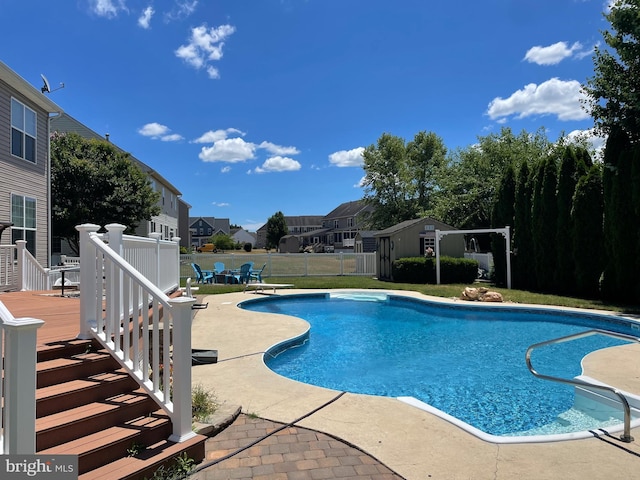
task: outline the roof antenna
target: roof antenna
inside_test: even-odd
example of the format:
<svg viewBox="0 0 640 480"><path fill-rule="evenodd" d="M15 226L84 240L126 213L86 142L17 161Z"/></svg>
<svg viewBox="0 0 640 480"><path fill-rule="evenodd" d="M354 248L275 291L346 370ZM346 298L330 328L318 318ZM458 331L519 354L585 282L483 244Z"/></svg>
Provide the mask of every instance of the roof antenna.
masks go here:
<svg viewBox="0 0 640 480"><path fill-rule="evenodd" d="M51 90L50 85L46 77L42 74L41 73L41 77L43 81L43 85L41 88L41 92L44 93L49 93L65 87L64 83L60 83L60 85L58 88Z"/></svg>

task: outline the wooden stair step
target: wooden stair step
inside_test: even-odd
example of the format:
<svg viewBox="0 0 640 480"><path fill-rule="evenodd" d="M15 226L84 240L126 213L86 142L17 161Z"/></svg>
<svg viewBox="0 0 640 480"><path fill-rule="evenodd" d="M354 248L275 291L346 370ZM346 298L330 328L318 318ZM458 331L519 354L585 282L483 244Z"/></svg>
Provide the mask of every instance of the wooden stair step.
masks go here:
<svg viewBox="0 0 640 480"><path fill-rule="evenodd" d="M147 415L157 409L157 403L140 388L132 392L118 395L104 400L76 407L36 419L36 451L46 449L107 428L115 424L119 424L136 417Z"/></svg>
<svg viewBox="0 0 640 480"><path fill-rule="evenodd" d="M93 340L87 340L73 339L75 340L53 342L43 345L39 345L37 351L37 361L41 362L65 356L69 356L83 353L90 349L96 349L99 344Z"/></svg>
<svg viewBox="0 0 640 480"><path fill-rule="evenodd" d="M117 361L108 353L103 351L85 353L68 357L53 359L42 362L38 362L36 367L37 373L37 388L45 387L57 383L61 383L95 374L114 370L120 367Z"/></svg>
<svg viewBox="0 0 640 480"><path fill-rule="evenodd" d="M149 446L144 452L134 457L124 457L109 464L79 475L79 480L139 480L152 477L154 472L162 465L167 463L171 464L177 456L184 452L195 461L194 465L200 464L205 455L205 445L206 437L197 434L194 437L178 444L167 440Z"/></svg>
<svg viewBox="0 0 640 480"><path fill-rule="evenodd" d="M127 457L134 444L139 444L143 446L154 444L170 436L172 429L170 418L160 409L150 415L139 417L120 425L111 427L77 439L38 452L38 454L78 455L79 474L81 474L123 457Z"/></svg>
<svg viewBox="0 0 640 480"><path fill-rule="evenodd" d="M46 416L65 410L134 390L138 387L137 382L123 369L101 373L84 378L72 380L67 382L50 385L36 390L36 410L38 418Z"/></svg>

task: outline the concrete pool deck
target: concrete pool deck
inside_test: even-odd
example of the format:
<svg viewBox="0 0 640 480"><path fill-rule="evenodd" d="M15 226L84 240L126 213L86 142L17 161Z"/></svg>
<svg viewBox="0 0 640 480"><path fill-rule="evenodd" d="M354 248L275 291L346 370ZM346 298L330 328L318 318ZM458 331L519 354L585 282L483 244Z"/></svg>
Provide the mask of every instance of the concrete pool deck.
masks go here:
<svg viewBox="0 0 640 480"><path fill-rule="evenodd" d="M283 423L289 423L326 404L323 408L296 423L300 427L323 432L346 441L375 457L392 470L409 480L428 479L587 479L632 478L640 468L640 429L631 430L636 441L625 443L618 440L620 433L607 437L534 444L493 444L480 439L441 418L406 404L396 399L347 393L336 399L340 392L304 384L284 378L272 372L263 364L262 355L270 346L305 332L307 324L299 319L282 315L264 314L243 310L236 306L239 302L255 298L253 294L234 293L206 296L207 310L198 310L193 323L193 348L218 350L218 363L192 368L193 382L213 391L220 403L241 406L243 413ZM583 360L584 374L640 396L640 345L627 345L595 352ZM396 293L438 301L452 301L404 291ZM279 294L312 293L314 291L292 289Z"/></svg>

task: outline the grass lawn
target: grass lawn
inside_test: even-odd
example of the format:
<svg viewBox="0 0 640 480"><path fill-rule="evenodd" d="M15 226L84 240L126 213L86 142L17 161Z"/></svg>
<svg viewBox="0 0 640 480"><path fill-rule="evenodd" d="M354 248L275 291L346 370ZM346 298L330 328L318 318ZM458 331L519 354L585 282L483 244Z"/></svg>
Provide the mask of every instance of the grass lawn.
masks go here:
<svg viewBox="0 0 640 480"><path fill-rule="evenodd" d="M289 283L300 289L338 289L342 288L410 290L433 296L449 298L458 297L467 285L450 284L446 285L414 284L384 282L369 277L349 276L321 276L281 277L266 278L264 283ZM500 292L506 302L562 306L569 307L608 310L623 313L640 314L640 304L627 305L607 303L599 300L595 300L544 294L520 290L501 288L496 288L489 284L477 285L472 286L486 286L492 290ZM226 293L243 291L243 285L215 285L199 285L198 295Z"/></svg>

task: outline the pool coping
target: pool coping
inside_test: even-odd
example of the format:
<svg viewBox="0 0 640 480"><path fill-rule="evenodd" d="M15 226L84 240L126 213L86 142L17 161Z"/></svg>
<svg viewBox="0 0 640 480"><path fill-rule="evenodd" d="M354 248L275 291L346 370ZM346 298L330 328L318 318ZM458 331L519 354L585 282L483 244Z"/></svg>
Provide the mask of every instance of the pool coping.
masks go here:
<svg viewBox="0 0 640 480"><path fill-rule="evenodd" d="M500 471L523 477L523 472L533 468L538 473L530 478L584 478L585 470L570 468L573 461L593 463L608 469L609 473L630 468L631 457L628 453L620 458L613 448L604 448L595 437L552 443L541 443L498 444L476 437L443 419L395 399L353 394L347 394L334 404L304 420L301 425L331 434L356 445L377 458L406 478L425 478L425 472L437 473L445 479L454 472L462 478L514 478L509 476L495 477L497 465L501 465ZM286 339L303 334L306 322L292 317L246 311L235 306L249 296L240 294L223 294L206 297L210 309L198 312L194 320L194 347L217 348L220 356L218 365L194 367L193 381L213 388L220 400L242 405L243 412L282 422L291 421L334 397L337 392L289 380L270 371L263 363L261 353ZM598 361L598 352L589 355L583 365L587 374L592 369L599 374L598 380L609 383L602 373L613 369L612 379L622 375L614 365L611 358L632 355L640 357L638 348L606 353L604 361ZM415 292L382 289L392 295L413 296L435 302L456 303L457 300L426 296ZM632 386L623 390L636 394L640 391L640 372L627 379ZM322 293L328 290L288 290L280 295ZM473 455L473 459L465 463L456 460L461 448ZM541 465L554 464L553 476L539 475ZM491 304L492 309L523 304ZM628 449L640 450L636 442L623 445ZM511 458L504 464L499 458L506 453ZM546 306L531 305L537 310ZM565 309L569 311L584 311L579 309ZM565 308L547 307L556 310ZM599 312L608 315L612 312Z"/></svg>

